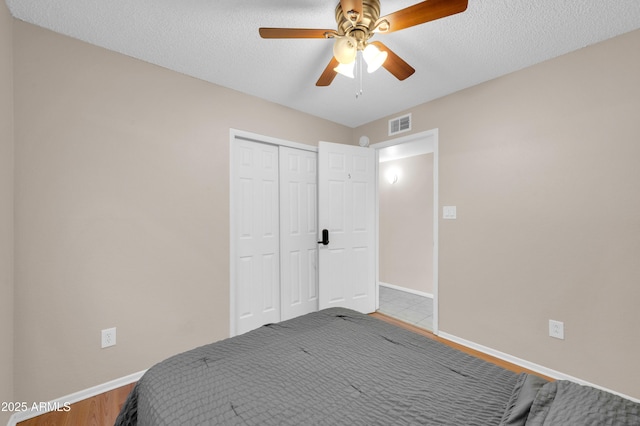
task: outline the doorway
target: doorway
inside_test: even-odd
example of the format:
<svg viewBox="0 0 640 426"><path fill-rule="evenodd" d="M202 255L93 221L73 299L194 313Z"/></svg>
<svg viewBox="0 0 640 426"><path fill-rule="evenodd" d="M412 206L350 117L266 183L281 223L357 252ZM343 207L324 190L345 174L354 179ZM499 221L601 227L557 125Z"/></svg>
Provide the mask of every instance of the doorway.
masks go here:
<svg viewBox="0 0 640 426"><path fill-rule="evenodd" d="M437 333L438 329L437 289L438 283L437 265L438 247L438 134L436 129L371 145L377 151L377 238L378 256L376 280L378 291L378 308L380 312Z"/></svg>

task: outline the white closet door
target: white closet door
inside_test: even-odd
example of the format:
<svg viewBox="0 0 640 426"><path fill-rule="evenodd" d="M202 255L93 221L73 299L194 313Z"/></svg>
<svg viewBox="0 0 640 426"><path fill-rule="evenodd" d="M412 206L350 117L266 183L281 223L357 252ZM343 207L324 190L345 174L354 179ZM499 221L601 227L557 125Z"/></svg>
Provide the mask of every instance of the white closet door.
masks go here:
<svg viewBox="0 0 640 426"><path fill-rule="evenodd" d="M280 146L280 223L281 291L282 321L318 310L317 254L317 153Z"/></svg>
<svg viewBox="0 0 640 426"><path fill-rule="evenodd" d="M279 225L279 168L278 147L271 145L247 141L235 141L233 160L236 172L234 186L236 192L234 196L235 202L234 211L238 214L235 218L235 281L235 305L236 333L241 334L265 324L280 321Z"/></svg>
<svg viewBox="0 0 640 426"><path fill-rule="evenodd" d="M365 313L373 312L376 306L375 267L375 235L374 231L375 195L375 153L374 149L332 143L320 142L318 149L319 228L329 230L329 245L319 245L319 309L337 306L349 308Z"/></svg>

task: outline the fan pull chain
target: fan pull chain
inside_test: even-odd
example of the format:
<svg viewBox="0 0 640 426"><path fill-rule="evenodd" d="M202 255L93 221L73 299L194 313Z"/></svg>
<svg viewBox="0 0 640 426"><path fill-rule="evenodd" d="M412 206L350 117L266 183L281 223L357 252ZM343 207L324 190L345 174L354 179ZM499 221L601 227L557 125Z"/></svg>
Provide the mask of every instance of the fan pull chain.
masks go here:
<svg viewBox="0 0 640 426"><path fill-rule="evenodd" d="M357 55L355 67L356 69L356 100L363 94L363 75L362 71L363 67L362 52L358 50Z"/></svg>

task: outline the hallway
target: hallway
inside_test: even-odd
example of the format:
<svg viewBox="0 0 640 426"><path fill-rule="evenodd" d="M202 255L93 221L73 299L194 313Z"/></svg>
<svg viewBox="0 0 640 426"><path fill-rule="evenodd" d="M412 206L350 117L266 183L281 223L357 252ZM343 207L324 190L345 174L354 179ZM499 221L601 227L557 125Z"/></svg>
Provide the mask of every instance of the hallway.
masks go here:
<svg viewBox="0 0 640 426"><path fill-rule="evenodd" d="M433 332L433 299L392 288L380 285L379 288L379 312Z"/></svg>

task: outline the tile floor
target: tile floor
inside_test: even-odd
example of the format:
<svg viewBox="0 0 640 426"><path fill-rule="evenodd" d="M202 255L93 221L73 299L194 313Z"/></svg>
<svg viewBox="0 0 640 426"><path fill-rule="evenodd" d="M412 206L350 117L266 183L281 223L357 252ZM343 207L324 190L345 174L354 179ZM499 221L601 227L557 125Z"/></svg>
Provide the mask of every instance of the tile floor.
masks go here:
<svg viewBox="0 0 640 426"><path fill-rule="evenodd" d="M417 295L403 291L383 286L379 286L379 307L378 311L382 313L400 320L428 330L433 332L433 299Z"/></svg>

